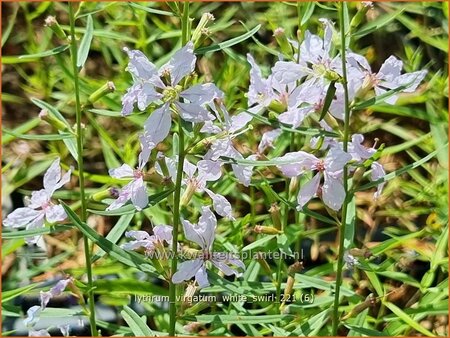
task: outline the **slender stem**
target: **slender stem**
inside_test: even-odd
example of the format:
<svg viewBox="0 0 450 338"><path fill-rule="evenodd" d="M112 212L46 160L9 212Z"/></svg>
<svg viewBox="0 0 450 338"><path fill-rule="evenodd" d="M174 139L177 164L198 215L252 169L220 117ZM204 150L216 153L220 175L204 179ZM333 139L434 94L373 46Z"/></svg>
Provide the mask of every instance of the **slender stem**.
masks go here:
<svg viewBox="0 0 450 338"><path fill-rule="evenodd" d="M339 231L339 239L338 258L335 297L334 299L333 316L332 335L336 337L339 323L339 313L338 306L339 308L340 289L342 282L342 273L344 262L343 263L344 249L344 244L348 202L349 198L348 187L348 172L347 167L344 167L343 178L343 184L345 192L345 197L342 209L341 224ZM344 21L344 7L343 3L340 3L339 10L340 31L341 37L341 47L342 69L342 83L344 90L344 107L345 111L343 149L346 153L348 149L349 133L349 119L350 115L349 98L347 82L346 55L346 35Z"/></svg>
<svg viewBox="0 0 450 338"><path fill-rule="evenodd" d="M180 210L181 188L183 173L184 160L186 154L184 140L184 134L181 117L179 115L178 120L178 156L177 173L174 196L174 206L173 213L174 211L172 237L172 247L173 257L171 263L171 276L177 271L177 254L178 238L180 219ZM169 336L175 336L176 318L176 286L170 279L169 284L169 297L170 301L169 310L169 315L170 319L169 326ZM189 2L185 1L183 6L182 27L182 43L183 47L188 41L189 37Z"/></svg>
<svg viewBox="0 0 450 338"><path fill-rule="evenodd" d="M182 184L183 170L183 166L185 157L184 140L184 132L182 126L181 119L180 117L178 122L179 130L179 142L178 146L179 152L178 157L177 172L174 196L174 207L173 212L174 212L172 237L172 247L173 257L171 263L171 269L172 275L177 271L177 242L179 230L180 216L181 182ZM176 285L170 280L169 289L170 306L169 309L170 319L169 336L175 336L176 312Z"/></svg>
<svg viewBox="0 0 450 338"><path fill-rule="evenodd" d="M81 220L86 223L87 215L84 175L83 156L83 133L81 120L82 114L79 92L79 83L77 61L77 44L75 36L75 19L73 7L75 5L70 1L69 6L70 25L71 37L70 47L73 70L76 111L77 148L78 156L77 160L78 164L81 207ZM88 277L88 296L91 336L98 336L98 332L96 326L95 307L93 291L93 281L92 274L91 257L88 238L83 234L87 277Z"/></svg>

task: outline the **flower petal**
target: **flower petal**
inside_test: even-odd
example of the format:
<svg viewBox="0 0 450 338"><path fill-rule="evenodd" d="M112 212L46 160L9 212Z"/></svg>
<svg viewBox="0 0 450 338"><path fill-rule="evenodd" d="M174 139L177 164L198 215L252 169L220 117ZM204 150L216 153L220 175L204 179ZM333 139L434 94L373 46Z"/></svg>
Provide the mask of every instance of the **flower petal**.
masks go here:
<svg viewBox="0 0 450 338"><path fill-rule="evenodd" d="M276 165L282 172L284 176L290 177L294 177L298 176L302 174L306 171L312 169L314 165L318 163L319 159L313 155L302 151L287 153L284 156L273 159L277 161L283 161L289 164L282 164Z"/></svg>
<svg viewBox="0 0 450 338"><path fill-rule="evenodd" d="M325 170L324 178L324 182L322 192L322 198L325 204L333 210L337 211L341 208L345 198L345 191L342 183L342 179L336 178L329 174Z"/></svg>
<svg viewBox="0 0 450 338"><path fill-rule="evenodd" d="M250 83L248 95L248 102L249 106L250 106L256 103L261 104L267 107L275 96L271 87L268 80L263 78L261 71L259 67L252 56L253 55L247 54L247 61L251 64L250 75Z"/></svg>
<svg viewBox="0 0 450 338"><path fill-rule="evenodd" d="M137 98L137 105L139 110L144 111L150 104L151 103L156 101L161 98L162 98L162 95L155 90L154 86L150 83L144 83L140 88L140 90L136 92Z"/></svg>
<svg viewBox="0 0 450 338"><path fill-rule="evenodd" d="M180 93L181 97L188 100L192 103L198 105L202 105L207 103L211 103L214 99L219 98L223 98L224 94L221 90L216 87L213 83L208 83L204 84L199 84L192 86Z"/></svg>
<svg viewBox="0 0 450 338"><path fill-rule="evenodd" d="M319 187L320 181L320 173L317 173L313 178L304 185L301 188L298 194L297 199L298 205L296 209L300 211L316 194Z"/></svg>
<svg viewBox="0 0 450 338"><path fill-rule="evenodd" d="M272 78L276 81L281 84L287 84L295 82L305 76L306 72L304 71L304 67L296 63L289 61L290 62L282 61L277 61L272 69Z"/></svg>
<svg viewBox="0 0 450 338"><path fill-rule="evenodd" d="M211 211L209 207L202 207L202 213L199 219L198 224L193 224L186 220L182 220L185 235L187 239L196 243L204 250L210 249L214 240L215 228L217 223L217 219Z"/></svg>
<svg viewBox="0 0 450 338"><path fill-rule="evenodd" d="M27 310L27 318L24 319L23 322L24 325L29 328L34 326L39 320L40 313L42 310L40 306L36 305L31 307Z"/></svg>
<svg viewBox="0 0 450 338"><path fill-rule="evenodd" d="M109 174L111 177L119 179L124 178L130 178L134 176L134 171L129 165L125 164L123 164L123 165L117 168L111 169L109 170Z"/></svg>
<svg viewBox="0 0 450 338"><path fill-rule="evenodd" d="M147 207L148 203L148 197L146 187L144 182L142 178L137 178L139 179L134 180L132 185L131 196L131 200L136 209L139 211Z"/></svg>
<svg viewBox="0 0 450 338"><path fill-rule="evenodd" d="M232 215L232 208L230 202L223 196L222 195L213 193L211 190L207 189L204 189L213 201L213 207L214 209L220 216L225 217L231 220L235 220L235 219Z"/></svg>
<svg viewBox="0 0 450 338"><path fill-rule="evenodd" d="M176 102L175 105L179 108L179 112L182 118L186 121L197 123L200 122L204 122L210 120L214 120L215 117L210 113L209 114L208 110L201 106L193 103Z"/></svg>
<svg viewBox="0 0 450 338"><path fill-rule="evenodd" d="M172 57L169 62L162 66L160 70L160 75L166 71L170 72L172 86L177 85L181 79L193 72L195 68L196 58L193 52L194 46L190 40L186 45L175 53Z"/></svg>
<svg viewBox="0 0 450 338"><path fill-rule="evenodd" d="M376 162L373 162L371 166L372 171L371 174L371 179L372 181L376 181L379 179L383 178L386 174L383 167L380 163ZM383 182L378 185L377 190L374 195L374 198L378 198L381 194L386 182Z"/></svg>
<svg viewBox="0 0 450 338"><path fill-rule="evenodd" d="M67 217L66 213L64 209L61 205L52 205L54 206L49 206L45 211L46 220L50 223L53 223L62 221L66 219Z"/></svg>
<svg viewBox="0 0 450 338"><path fill-rule="evenodd" d="M23 227L32 222L42 215L42 211L35 210L31 208L27 207L23 207L15 210L7 216L7 217L3 222L4 226L9 227L15 227L13 228Z"/></svg>
<svg viewBox="0 0 450 338"><path fill-rule="evenodd" d="M281 129L275 129L264 133L258 146L258 151L259 153L263 153L267 148L273 148L273 144L277 138L281 135L282 131Z"/></svg>
<svg viewBox="0 0 450 338"><path fill-rule="evenodd" d="M145 231L131 230L133 231L129 231L125 232L125 236L129 238L133 238L137 240L146 240L150 239L151 236Z"/></svg>
<svg viewBox="0 0 450 338"><path fill-rule="evenodd" d="M171 126L171 116L168 102L162 106L154 111L146 121L144 124L144 134L147 139L156 145L161 142L166 138L169 133Z"/></svg>
<svg viewBox="0 0 450 338"><path fill-rule="evenodd" d="M217 161L205 160L201 160L197 162L198 173L199 179L207 181L216 181L222 176L221 167L221 163Z"/></svg>
<svg viewBox="0 0 450 338"><path fill-rule="evenodd" d="M133 181L132 181L122 188L119 193L119 197L105 209L108 211L117 209L124 205L128 200L130 200L132 192L132 187Z"/></svg>
<svg viewBox="0 0 450 338"><path fill-rule="evenodd" d="M227 276L236 275L236 276L240 276L240 273L237 271L233 269L226 264L227 261L225 260L221 260L213 258L211 261L213 264L215 266L222 272Z"/></svg>
<svg viewBox="0 0 450 338"><path fill-rule="evenodd" d="M325 163L325 170L328 172L338 172L342 170L346 164L347 163L352 159L352 156L346 152L343 151L339 146L335 146L330 149L324 161Z"/></svg>
<svg viewBox="0 0 450 338"><path fill-rule="evenodd" d="M161 241L165 241L169 244L171 244L172 240L172 230L173 230L172 226L162 225L158 225L153 228L153 232L157 239L158 239Z"/></svg>
<svg viewBox="0 0 450 338"><path fill-rule="evenodd" d="M207 274L204 263L197 271L195 274L195 280L196 280L198 284L200 289L209 286L210 284L208 280Z"/></svg>
<svg viewBox="0 0 450 338"><path fill-rule="evenodd" d="M148 80L158 72L154 64L150 62L146 56L142 52L138 50L129 50L128 48L124 48L124 50L128 55L130 59L128 65L127 70L136 78L144 80Z"/></svg>
<svg viewBox="0 0 450 338"><path fill-rule="evenodd" d="M55 188L57 183L61 178L60 158L59 157L55 159L55 160L47 170L45 174L44 173L43 183L44 189L49 193L50 197L55 190L57 190Z"/></svg>
<svg viewBox="0 0 450 338"><path fill-rule="evenodd" d="M381 79L388 81L393 80L397 77L400 76L403 65L403 62L395 57L391 55L388 59L386 59L380 68L378 75Z"/></svg>
<svg viewBox="0 0 450 338"><path fill-rule="evenodd" d="M133 111L134 109L134 105L137 101L138 99L138 95L139 95L142 88L142 84L136 84L128 88L126 93L125 94L122 98L122 105L121 116L126 116L130 115Z"/></svg>
<svg viewBox="0 0 450 338"><path fill-rule="evenodd" d="M33 191L31 195L29 207L33 209L41 208L50 201L51 195L49 192L44 189L42 189L38 191Z"/></svg>
<svg viewBox="0 0 450 338"><path fill-rule="evenodd" d="M172 277L172 282L176 284L178 284L186 280L188 280L192 278L203 265L204 263L205 262L201 259L194 259L196 260L191 260L183 262L179 264L178 265L177 271L175 273Z"/></svg>

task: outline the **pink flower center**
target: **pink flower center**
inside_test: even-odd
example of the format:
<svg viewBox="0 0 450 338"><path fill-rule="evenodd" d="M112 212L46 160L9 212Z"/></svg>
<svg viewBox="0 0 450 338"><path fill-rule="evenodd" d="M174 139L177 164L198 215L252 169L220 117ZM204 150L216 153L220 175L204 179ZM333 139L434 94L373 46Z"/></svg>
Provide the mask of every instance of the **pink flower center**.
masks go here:
<svg viewBox="0 0 450 338"><path fill-rule="evenodd" d="M284 92L279 95L279 99L282 104L287 106L288 102L289 96L287 92Z"/></svg>
<svg viewBox="0 0 450 338"><path fill-rule="evenodd" d="M43 211L44 209L44 211L46 210L52 205L50 201L46 201L48 202L43 203L41 207Z"/></svg>
<svg viewBox="0 0 450 338"><path fill-rule="evenodd" d="M372 87L377 86L378 86L381 81L381 79L375 73L371 73L367 72L366 79L368 82Z"/></svg>
<svg viewBox="0 0 450 338"><path fill-rule="evenodd" d="M315 169L319 171L319 172L323 172L325 169L325 165L324 160L320 160L315 166Z"/></svg>
<svg viewBox="0 0 450 338"><path fill-rule="evenodd" d="M204 261L211 260L213 256L211 252L207 250L204 250L202 254L204 255L202 256Z"/></svg>
<svg viewBox="0 0 450 338"><path fill-rule="evenodd" d="M144 174L142 170L136 169L135 169L133 173L134 178L136 179L143 178L144 176Z"/></svg>
<svg viewBox="0 0 450 338"><path fill-rule="evenodd" d="M321 99L313 105L315 112L319 112L322 111L323 107L324 104L323 99Z"/></svg>

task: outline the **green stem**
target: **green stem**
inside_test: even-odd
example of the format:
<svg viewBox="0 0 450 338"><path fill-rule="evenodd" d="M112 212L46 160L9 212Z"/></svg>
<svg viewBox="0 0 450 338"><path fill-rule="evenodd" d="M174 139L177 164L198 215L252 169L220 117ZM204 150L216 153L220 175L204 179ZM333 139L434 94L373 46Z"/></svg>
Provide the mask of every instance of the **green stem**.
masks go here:
<svg viewBox="0 0 450 338"><path fill-rule="evenodd" d="M348 199L349 199L348 186L348 172L347 167L344 167L343 178L343 182L345 193L345 197L342 209L341 224L339 231L339 238L338 259L337 270L336 285L333 312L332 336L336 337L339 323L339 307L340 289L342 282L342 272L344 263L343 259L344 253L344 244L346 224ZM346 35L344 21L344 7L342 2L339 7L339 19L340 23L341 45L342 71L342 84L344 88L344 107L345 111L343 149L346 153L348 149L349 133L349 120L350 114L349 99L347 81L346 58Z"/></svg>
<svg viewBox="0 0 450 338"><path fill-rule="evenodd" d="M182 127L181 118L179 117L178 125L179 127L179 142L178 146L179 152L178 157L177 172L174 196L174 207L173 211L174 215L173 219L172 242L172 251L174 254L171 263L171 276L177 271L177 248L180 218L180 210L181 188L183 173L183 166L185 157L184 132ZM170 306L169 311L170 319L169 336L175 336L176 312L176 285L170 280L169 289Z"/></svg>
<svg viewBox="0 0 450 338"><path fill-rule="evenodd" d="M172 246L173 258L171 262L171 276L177 271L177 254L178 238L180 219L180 210L181 188L183 173L184 160L186 154L184 140L184 134L181 117L179 115L178 122L178 128L179 132L178 143L178 156L177 173L174 196L174 207L173 211L174 215L173 219L172 242ZM176 318L176 286L170 279L169 284L169 298L170 302L169 309L169 336L175 336ZM185 1L183 6L182 27L182 44L183 46L189 41L189 2Z"/></svg>
<svg viewBox="0 0 450 338"><path fill-rule="evenodd" d="M81 210L81 220L86 223L87 217L84 175L83 156L83 133L81 120L82 114L79 91L79 83L77 61L77 44L75 36L75 17L73 9L73 5L72 1L69 5L69 11L71 38L70 47L73 70L76 111L77 148L78 156L77 160L78 164ZM83 234L87 276L88 278L88 293L89 313L91 333L92 336L98 336L98 332L96 326L95 307L93 291L93 284L91 260L91 256L89 246L89 239Z"/></svg>

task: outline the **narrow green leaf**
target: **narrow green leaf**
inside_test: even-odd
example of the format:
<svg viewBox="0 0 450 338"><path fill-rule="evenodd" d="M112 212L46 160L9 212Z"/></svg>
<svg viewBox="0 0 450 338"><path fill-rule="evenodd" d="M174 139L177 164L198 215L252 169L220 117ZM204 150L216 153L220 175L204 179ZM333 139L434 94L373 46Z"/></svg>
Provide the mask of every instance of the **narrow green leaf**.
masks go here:
<svg viewBox="0 0 450 338"><path fill-rule="evenodd" d="M344 243L344 249L346 250L350 249L353 243L354 239L355 230L356 214L356 209L355 196L353 193L353 197L348 203L347 208L346 223Z"/></svg>
<svg viewBox="0 0 450 338"><path fill-rule="evenodd" d="M14 132L14 131L3 128L2 131L7 134L12 135L17 138L21 139L32 140L43 140L48 141L61 140L65 139L72 138L75 136L69 133L53 134L36 135L28 134L19 134Z"/></svg>
<svg viewBox="0 0 450 338"><path fill-rule="evenodd" d="M402 320L411 327L417 331L429 337L434 337L435 335L424 327L420 325L421 324L414 320L398 307L392 303L388 302L384 302L384 305L388 308Z"/></svg>
<svg viewBox="0 0 450 338"><path fill-rule="evenodd" d="M130 223L134 216L133 214L129 214L121 216L115 225L111 230L106 237L106 239L115 244L117 243L117 242L122 236L127 229ZM93 263L105 255L107 253L103 250L100 250L92 257L91 262Z"/></svg>
<svg viewBox="0 0 450 338"><path fill-rule="evenodd" d="M85 62L87 59L89 51L93 36L93 31L94 29L92 17L90 14L87 18L86 31L81 41L78 52L77 59L77 67L83 67Z"/></svg>
<svg viewBox="0 0 450 338"><path fill-rule="evenodd" d="M260 24L255 27L246 33L239 36L223 42L213 45L196 49L194 52L198 55L221 50L225 48L227 48L239 43L249 38L255 34L260 28L262 24Z"/></svg>
<svg viewBox="0 0 450 338"><path fill-rule="evenodd" d="M336 88L335 84L337 80L332 80L327 90L326 96L325 97L323 106L321 114L319 118L319 122L320 121L324 118L326 113L327 113L332 102L334 98L336 92Z"/></svg>
<svg viewBox="0 0 450 338"><path fill-rule="evenodd" d="M133 333L136 337L144 337L155 336L155 335L145 322L139 316L136 312L127 306L124 306L124 308L121 312L122 317L126 321Z"/></svg>
<svg viewBox="0 0 450 338"><path fill-rule="evenodd" d="M302 17L300 25L302 26L306 24L311 17L314 11L315 7L315 2L311 2L313 1L309 2L306 2L303 9L304 14Z"/></svg>
<svg viewBox="0 0 450 338"><path fill-rule="evenodd" d="M27 132L31 130L40 124L41 120L38 118L34 118L13 129L12 132L16 134L22 134ZM2 135L2 145L6 145L16 139L15 135L9 134L7 135Z"/></svg>
<svg viewBox="0 0 450 338"><path fill-rule="evenodd" d="M356 104L353 108L355 110L361 110L380 103L384 102L384 100L392 96L408 87L408 85L406 84L393 89L387 91L383 94L376 96L362 102Z"/></svg>
<svg viewBox="0 0 450 338"><path fill-rule="evenodd" d="M2 304L7 302L21 295L30 291L36 287L35 283L31 285L26 286L18 288L17 288L13 290L2 291L2 295L1 300Z"/></svg>
<svg viewBox="0 0 450 338"><path fill-rule="evenodd" d="M167 16L173 16L175 15L171 12L160 10L148 7L149 6L143 6L139 4L131 2L130 1L129 5L134 8L142 10L152 14L155 14Z"/></svg>
<svg viewBox="0 0 450 338"><path fill-rule="evenodd" d="M68 225L57 225L59 226L45 227L37 229L24 230L14 231L3 231L2 234L2 239L11 239L24 238L34 236L47 234L56 233L72 229L72 227Z"/></svg>
<svg viewBox="0 0 450 338"><path fill-rule="evenodd" d="M29 61L53 55L59 54L63 52L69 48L69 46L67 45L62 45L50 50L44 51L39 53L26 55L18 56L9 56L6 63L10 63L13 64L16 58L19 60L25 61ZM2 59L2 62L5 63L5 59Z"/></svg>
<svg viewBox="0 0 450 338"><path fill-rule="evenodd" d="M291 320L295 317L292 315L238 315L216 314L209 315L186 316L184 319L191 321L196 321L202 323L214 323L222 325L223 324L254 324L271 323L279 322L283 320Z"/></svg>
<svg viewBox="0 0 450 338"><path fill-rule="evenodd" d="M97 232L81 221L77 215L62 201L61 204L65 210L69 218L79 230L93 242L106 252L113 258L122 263L126 265L151 274L156 277L158 276L154 273L154 269L143 256L138 254L134 252L128 252L101 236Z"/></svg>
<svg viewBox="0 0 450 338"><path fill-rule="evenodd" d="M382 183L391 180L400 175L407 172L412 169L419 167L431 159L446 146L445 144L445 146L438 149L429 154L423 158L402 168L390 173L379 179L375 181L366 184L359 187L356 191L362 191L377 186Z"/></svg>

